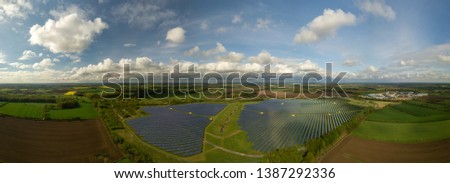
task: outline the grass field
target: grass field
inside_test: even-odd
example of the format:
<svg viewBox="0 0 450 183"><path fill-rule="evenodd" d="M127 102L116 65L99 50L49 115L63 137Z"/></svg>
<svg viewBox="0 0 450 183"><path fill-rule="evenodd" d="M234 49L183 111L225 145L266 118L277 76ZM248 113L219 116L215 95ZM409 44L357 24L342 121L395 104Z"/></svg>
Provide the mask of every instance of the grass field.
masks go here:
<svg viewBox="0 0 450 183"><path fill-rule="evenodd" d="M205 141L210 142L214 144L236 152L257 155L262 153L257 151L252 147L252 143L248 142L247 138L247 133L239 128L238 122L240 111L243 109L244 103L236 102L238 103L229 103L226 108L221 111L214 119L206 129Z"/></svg>
<svg viewBox="0 0 450 183"><path fill-rule="evenodd" d="M51 120L52 119L60 120L69 119L77 119L75 118L84 119L94 119L98 117L98 114L91 103L87 102L80 102L80 107L72 109L56 110L51 110L49 111Z"/></svg>
<svg viewBox="0 0 450 183"><path fill-rule="evenodd" d="M450 115L443 111L430 108L409 103L403 103L395 105L379 110L375 111L371 114L368 117L359 127L352 132L352 134L363 138L390 142L409 143L426 142L446 139L450 138Z"/></svg>
<svg viewBox="0 0 450 183"><path fill-rule="evenodd" d="M44 106L48 104L38 103L8 103L0 107L0 113L12 116L24 118L42 119L43 118Z"/></svg>
<svg viewBox="0 0 450 183"><path fill-rule="evenodd" d="M450 138L450 120L446 120L444 121L431 122L423 123L389 123L381 122L365 121L351 134L361 137L374 140L405 143L425 142L429 141L440 140Z"/></svg>
<svg viewBox="0 0 450 183"><path fill-rule="evenodd" d="M394 105L374 112L366 119L370 121L385 122L401 123L408 122L412 123L423 122L427 122L440 121L450 119L450 115L445 112L429 108L419 106L405 103L401 103L403 104Z"/></svg>

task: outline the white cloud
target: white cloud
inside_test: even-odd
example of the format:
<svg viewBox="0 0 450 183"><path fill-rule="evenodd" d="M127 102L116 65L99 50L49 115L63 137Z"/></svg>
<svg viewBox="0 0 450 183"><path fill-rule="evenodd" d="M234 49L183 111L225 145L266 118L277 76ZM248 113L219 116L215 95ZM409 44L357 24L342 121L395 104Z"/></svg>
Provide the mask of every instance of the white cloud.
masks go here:
<svg viewBox="0 0 450 183"><path fill-rule="evenodd" d="M6 59L5 61L6 58L6 55L1 52L0 53L0 64L5 64L6 63Z"/></svg>
<svg viewBox="0 0 450 183"><path fill-rule="evenodd" d="M329 9L324 9L323 14L315 18L305 26L302 27L298 33L294 36L294 42L298 44L305 43L310 43L317 42L329 36L334 36L339 28L345 26L354 25L356 22L356 18L353 14L349 12L345 12L340 9L335 10Z"/></svg>
<svg viewBox="0 0 450 183"><path fill-rule="evenodd" d="M316 71L320 70L320 68L317 63L315 63L310 60L306 60L306 61L297 64L299 72L300 71Z"/></svg>
<svg viewBox="0 0 450 183"><path fill-rule="evenodd" d="M137 45L135 44L127 43L122 45L125 47L134 47Z"/></svg>
<svg viewBox="0 0 450 183"><path fill-rule="evenodd" d="M377 72L378 70L378 69L371 65L370 66L366 68L366 70L367 72L372 74Z"/></svg>
<svg viewBox="0 0 450 183"><path fill-rule="evenodd" d="M71 76L69 77L73 80L79 80L84 81L82 80L95 81L100 81L104 73L111 72L116 72L121 73L123 72L124 64L130 64L130 69L134 72L141 72L145 73L150 72L158 73L164 71L168 71L168 66L161 63L155 63L152 59L146 57L137 57L135 60L123 58L118 62L116 62L109 58L105 59L97 64L90 64L87 66L73 69L69 72Z"/></svg>
<svg viewBox="0 0 450 183"><path fill-rule="evenodd" d="M46 83L67 82L75 82L65 79L67 76L66 72L49 69L47 70L40 70L26 71L22 70L18 71L0 71L0 75L5 76L0 78L0 82L5 83L31 83L29 82L38 83Z"/></svg>
<svg viewBox="0 0 450 183"><path fill-rule="evenodd" d="M189 50L184 52L185 55L189 56L193 56L197 54L200 50L198 46L196 46L194 47Z"/></svg>
<svg viewBox="0 0 450 183"><path fill-rule="evenodd" d="M67 16L72 14L76 14L80 17L84 19L86 18L89 13L75 5L70 5L66 7L62 6L59 6L55 9L54 10L50 10L49 14L53 16L55 19L59 19Z"/></svg>
<svg viewBox="0 0 450 183"><path fill-rule="evenodd" d="M243 53L239 53L235 52L231 51L233 52L230 52L226 55L222 56L218 56L217 59L218 61L227 62L232 62L236 63L240 62L245 59L245 55Z"/></svg>
<svg viewBox="0 0 450 183"><path fill-rule="evenodd" d="M242 22L242 20L241 15L234 15L232 21L233 24L237 24L241 22Z"/></svg>
<svg viewBox="0 0 450 183"><path fill-rule="evenodd" d="M12 62L14 63L10 63L9 65L20 69L27 69L32 67L32 65L20 63L18 62Z"/></svg>
<svg viewBox="0 0 450 183"><path fill-rule="evenodd" d="M224 33L228 32L229 28L227 27L219 27L216 31L220 34L224 34Z"/></svg>
<svg viewBox="0 0 450 183"><path fill-rule="evenodd" d="M109 2L109 0L98 0L99 5L100 4L104 4Z"/></svg>
<svg viewBox="0 0 450 183"><path fill-rule="evenodd" d="M176 14L174 11L162 8L158 5L154 4L150 4L150 1L131 1L119 5L112 10L112 14L121 22L125 22L134 27L138 27L144 29L148 29L157 26L173 26L173 23L177 21L175 20Z"/></svg>
<svg viewBox="0 0 450 183"><path fill-rule="evenodd" d="M256 26L257 29L270 29L271 20L267 19L257 19Z"/></svg>
<svg viewBox="0 0 450 183"><path fill-rule="evenodd" d="M203 30L207 30L208 28L208 23L204 21L200 24L200 29Z"/></svg>
<svg viewBox="0 0 450 183"><path fill-rule="evenodd" d="M358 3L360 9L363 11L374 15L377 16L383 17L390 21L394 20L396 18L396 14L395 12L389 5L385 4L384 0L365 0L363 1Z"/></svg>
<svg viewBox="0 0 450 183"><path fill-rule="evenodd" d="M227 51L226 49L221 43L217 42L215 47L211 49L202 51L198 46L196 46L184 52L185 55L190 56L199 56L208 57L214 55L221 54L219 53L224 53Z"/></svg>
<svg viewBox="0 0 450 183"><path fill-rule="evenodd" d="M32 68L36 70L45 70L54 65L54 60L53 62L50 58L46 58L41 61L42 62L34 63L32 66Z"/></svg>
<svg viewBox="0 0 450 183"><path fill-rule="evenodd" d="M450 62L450 57L448 53L450 53L450 43L446 43L446 44L435 45L419 50L413 52L409 52L403 53L399 55L395 55L390 59L395 60L406 61L413 60L415 63L415 65L420 65L424 67L428 67L443 68L442 64Z"/></svg>
<svg viewBox="0 0 450 183"><path fill-rule="evenodd" d="M227 51L226 49L221 43L217 42L216 45L216 47L212 49L208 50L202 51L202 55L207 57L215 54L223 53Z"/></svg>
<svg viewBox="0 0 450 183"><path fill-rule="evenodd" d="M416 64L415 60L401 60L399 63L400 66L406 66L415 65Z"/></svg>
<svg viewBox="0 0 450 183"><path fill-rule="evenodd" d="M180 27L176 27L168 31L166 36L166 40L170 41L170 42L178 44L184 42L185 38L185 31L184 29Z"/></svg>
<svg viewBox="0 0 450 183"><path fill-rule="evenodd" d="M263 50L256 56L249 57L249 61L255 63L264 64L268 64L277 62L277 58L272 56L271 55L270 53L264 50Z"/></svg>
<svg viewBox="0 0 450 183"><path fill-rule="evenodd" d="M199 68L202 72L233 72L237 70L238 63L234 63L230 62L218 61L220 62L215 62L203 64L200 65Z"/></svg>
<svg viewBox="0 0 450 183"><path fill-rule="evenodd" d="M438 55L438 59L443 62L449 63L450 65L450 56L446 55Z"/></svg>
<svg viewBox="0 0 450 183"><path fill-rule="evenodd" d="M81 59L77 59L70 61L73 63L77 63L81 62Z"/></svg>
<svg viewBox="0 0 450 183"><path fill-rule="evenodd" d="M347 59L349 60L345 60L342 65L350 67L355 66L360 64L360 62L356 60Z"/></svg>
<svg viewBox="0 0 450 183"><path fill-rule="evenodd" d="M108 25L99 18L97 18L93 21L84 19L78 14L75 13L62 17L58 20L49 19L43 26L37 24L31 27L29 32L31 36L29 40L32 45L40 45L49 49L52 53L73 52L77 52L79 53L86 49L92 42L96 34L100 34L102 30L108 28Z"/></svg>
<svg viewBox="0 0 450 183"><path fill-rule="evenodd" d="M32 11L33 7L31 3L27 0L1 0L0 3L0 22L1 22L9 18L17 18L26 19L28 15Z"/></svg>
<svg viewBox="0 0 450 183"><path fill-rule="evenodd" d="M37 57L37 54L34 52L30 50L24 50L22 54L22 56L17 60L27 60L32 58Z"/></svg>

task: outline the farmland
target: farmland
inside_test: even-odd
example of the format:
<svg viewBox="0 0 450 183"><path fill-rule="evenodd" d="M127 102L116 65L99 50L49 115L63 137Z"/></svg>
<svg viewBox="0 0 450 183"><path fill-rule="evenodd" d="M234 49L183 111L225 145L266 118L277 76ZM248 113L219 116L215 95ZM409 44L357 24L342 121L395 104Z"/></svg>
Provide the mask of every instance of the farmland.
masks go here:
<svg viewBox="0 0 450 183"><path fill-rule="evenodd" d="M351 162L355 163L357 162L362 163L366 162L381 163L436 163L446 163L450 162L450 139L430 142L423 142L411 144L388 142L365 139L355 136L348 136L337 146L323 158L320 162L331 162L336 163Z"/></svg>
<svg viewBox="0 0 450 183"><path fill-rule="evenodd" d="M18 121L21 125L33 123L44 126L47 131L31 125L33 132L27 128L22 131L15 129L15 134L0 130L0 138L9 139L0 144L14 142L17 146L10 144L12 151L0 150L0 162L109 162L119 160L119 162L315 162L319 160L325 162L448 162L448 144L450 124L450 98L445 94L446 90L426 91L430 96L407 102L377 101L354 97L346 99L274 99L258 98L254 100L196 99L179 99L173 96L161 99L136 99L137 93L130 93L131 99L101 99L98 94L107 87L88 85L47 86L23 85L0 88L0 113L6 121L13 122ZM356 97L360 94L384 90L364 85L348 85ZM88 144L95 143L101 148L105 138L116 144L109 147L118 147L124 156L117 155L117 150L99 150ZM97 125L105 126L110 136L93 135ZM77 101L79 105L65 108L59 103L61 99L69 101ZM25 153L27 146L32 141L34 153ZM77 134L94 138L90 141L77 136ZM71 154L59 149L69 149L80 155ZM48 150L57 153L46 156L43 152ZM41 139L43 144L28 139L30 138ZM59 125L74 129L73 133L68 131ZM398 85L382 85L388 89ZM70 138L61 133L71 134L74 138ZM399 153L408 154L408 156L394 155ZM22 157L15 157L15 152ZM36 145L46 149L38 149ZM83 151L82 146L88 146Z"/></svg>
<svg viewBox="0 0 450 183"><path fill-rule="evenodd" d="M363 122L353 133L353 135L374 140L409 143L432 141L446 139L450 138L450 116L446 110L438 110L428 107L424 107L426 103L414 102L416 103L403 103L391 106L384 109L373 112L372 114L368 116L367 121Z"/></svg>
<svg viewBox="0 0 450 183"><path fill-rule="evenodd" d="M44 115L44 108L46 104L40 103L7 103L0 107L0 113L12 116L15 116L23 118L42 119Z"/></svg>
<svg viewBox="0 0 450 183"><path fill-rule="evenodd" d="M26 119L22 119L7 117L0 117L0 150L0 161L7 162L113 162L121 158L121 154L111 142L100 120L70 121L37 121Z"/></svg>
<svg viewBox="0 0 450 183"><path fill-rule="evenodd" d="M364 121L353 133L353 135L369 139L381 141L392 142L410 143L419 142L426 142L446 139L450 138L450 120L445 120L443 121L430 122L422 123L388 123L384 122Z"/></svg>
<svg viewBox="0 0 450 183"><path fill-rule="evenodd" d="M38 119L42 120L46 116L50 119L60 120L75 119L94 119L98 117L98 115L94 108L90 102L81 102L80 107L71 109L46 110L46 106L55 104L41 103L14 103L10 102L8 103L3 103L0 107L0 113L21 118Z"/></svg>
<svg viewBox="0 0 450 183"><path fill-rule="evenodd" d="M436 98L434 95L421 101L410 101L399 104L392 105L383 109L375 111L367 117L367 120L363 122L347 137L322 159L322 162L449 162L450 160L450 129L450 118L449 111L450 107L446 101L450 101L446 98L440 97L440 102L435 102L429 103L428 99Z"/></svg>
<svg viewBox="0 0 450 183"><path fill-rule="evenodd" d="M93 119L98 118L98 115L96 111L91 102L80 102L80 107L71 109L55 110L49 110L49 113L50 119L60 120L71 119Z"/></svg>

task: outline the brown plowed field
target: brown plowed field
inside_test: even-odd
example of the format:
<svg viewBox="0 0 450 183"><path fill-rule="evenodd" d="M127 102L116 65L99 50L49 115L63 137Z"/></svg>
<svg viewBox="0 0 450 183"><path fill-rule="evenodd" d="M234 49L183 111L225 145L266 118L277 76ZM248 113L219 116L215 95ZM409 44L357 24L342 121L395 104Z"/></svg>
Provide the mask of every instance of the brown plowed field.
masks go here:
<svg viewBox="0 0 450 183"><path fill-rule="evenodd" d="M109 162L117 160L121 158L121 154L113 144L108 136L105 128L100 120L68 121L38 121L8 117L0 117L0 162Z"/></svg>
<svg viewBox="0 0 450 183"><path fill-rule="evenodd" d="M337 163L342 162L374 162L391 163L402 162L406 163L411 162L427 162L431 163L438 162L450 162L450 139L432 142L412 144L403 144L387 142L376 141L364 139L349 135L351 136L346 137L346 138L330 152L322 158L321 162L333 162Z"/></svg>

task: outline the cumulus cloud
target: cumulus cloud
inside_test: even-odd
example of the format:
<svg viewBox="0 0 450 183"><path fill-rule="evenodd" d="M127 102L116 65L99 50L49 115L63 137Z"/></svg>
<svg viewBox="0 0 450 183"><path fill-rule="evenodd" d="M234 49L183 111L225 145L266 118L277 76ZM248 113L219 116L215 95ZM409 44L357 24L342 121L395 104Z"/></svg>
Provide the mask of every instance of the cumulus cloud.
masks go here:
<svg viewBox="0 0 450 183"><path fill-rule="evenodd" d="M136 45L137 44L127 43L122 45L125 47L135 47Z"/></svg>
<svg viewBox="0 0 450 183"><path fill-rule="evenodd" d="M36 70L43 70L47 69L52 66L53 66L55 61L56 62L59 60L53 61L49 58L46 58L41 61L42 62L34 63L32 66L32 68Z"/></svg>
<svg viewBox="0 0 450 183"><path fill-rule="evenodd" d="M79 14L74 13L62 17L57 20L50 19L42 26L37 24L31 27L29 32L31 36L29 42L33 45L40 45L44 47L49 49L52 53L75 52L80 53L88 47L93 41L95 35L99 34L105 29L109 26L99 18L97 18L93 21L84 19Z"/></svg>
<svg viewBox="0 0 450 183"><path fill-rule="evenodd" d="M358 3L360 9L365 12L378 16L385 18L390 21L394 20L396 18L396 14L395 12L389 5L385 4L384 0L365 0Z"/></svg>
<svg viewBox="0 0 450 183"><path fill-rule="evenodd" d="M218 56L217 59L218 61L227 62L232 62L236 63L240 62L245 59L245 55L243 53L233 52L234 51L230 52L226 55L222 56Z"/></svg>
<svg viewBox="0 0 450 183"><path fill-rule="evenodd" d="M166 36L166 40L170 41L170 42L178 44L184 42L185 38L185 30L183 28L179 27L176 27L168 31Z"/></svg>
<svg viewBox="0 0 450 183"><path fill-rule="evenodd" d="M319 71L320 69L319 65L318 64L311 61L311 60L307 60L305 61L297 64L297 66L299 71Z"/></svg>
<svg viewBox="0 0 450 183"><path fill-rule="evenodd" d="M415 65L416 64L415 60L401 60L400 62L399 60L399 65L402 66L408 66Z"/></svg>
<svg viewBox="0 0 450 183"><path fill-rule="evenodd" d="M228 32L229 28L227 27L219 27L216 31L220 34L224 34L224 33Z"/></svg>
<svg viewBox="0 0 450 183"><path fill-rule="evenodd" d="M14 63L10 63L9 65L16 68L21 69L27 69L32 67L32 65L20 63L18 62L12 62Z"/></svg>
<svg viewBox="0 0 450 183"><path fill-rule="evenodd" d="M49 14L53 16L55 19L59 19L69 15L72 14L76 14L84 19L85 19L88 14L92 14L92 12L88 12L75 5L70 5L66 7L62 6L58 6L56 9L50 10Z"/></svg>
<svg viewBox="0 0 450 183"><path fill-rule="evenodd" d="M270 29L270 25L272 21L268 19L257 19L256 26L257 29Z"/></svg>
<svg viewBox="0 0 450 183"><path fill-rule="evenodd" d="M1 0L0 3L0 22L2 22L10 18L18 18L25 19L31 11L33 8L32 4L27 0Z"/></svg>
<svg viewBox="0 0 450 183"><path fill-rule="evenodd" d="M264 64L275 63L277 59L276 57L271 56L271 54L265 50L263 50L256 56L249 57L249 61L255 63Z"/></svg>
<svg viewBox="0 0 450 183"><path fill-rule="evenodd" d="M221 43L217 42L216 45L216 47L212 49L208 50L202 51L202 55L204 56L208 56L220 53L223 53L227 51L226 49Z"/></svg>
<svg viewBox="0 0 450 183"><path fill-rule="evenodd" d="M187 51L184 52L185 55L189 56L193 56L197 54L198 52L199 54L200 48L197 46L196 46L192 48Z"/></svg>
<svg viewBox="0 0 450 183"><path fill-rule="evenodd" d="M352 60L348 59L349 60L345 60L342 65L350 67L355 66L360 64L360 62L356 60Z"/></svg>
<svg viewBox="0 0 450 183"><path fill-rule="evenodd" d="M120 21L125 22L134 27L138 27L144 29L148 29L157 26L170 26L176 22L175 17L176 19L176 14L174 11L167 9L163 9L158 5L154 4L150 4L153 2L147 1L142 0L140 1L132 1L121 4L114 8L113 7L112 13L115 18Z"/></svg>
<svg viewBox="0 0 450 183"><path fill-rule="evenodd" d="M81 59L77 59L70 61L73 63L77 63L81 62Z"/></svg>
<svg viewBox="0 0 450 183"><path fill-rule="evenodd" d="M446 44L435 45L419 50L411 52L408 52L397 55L392 56L393 61L394 60L407 61L413 60L415 64L416 65L420 65L424 67L430 67L443 68L441 64L449 63L450 61L450 57L448 53L450 53L450 43L444 43Z"/></svg>
<svg viewBox="0 0 450 183"><path fill-rule="evenodd" d="M30 50L24 50L21 57L17 59L20 60L27 60L38 56L36 53Z"/></svg>
<svg viewBox="0 0 450 183"><path fill-rule="evenodd" d="M370 66L366 68L366 70L367 72L372 74L377 72L378 70L378 69L371 65Z"/></svg>
<svg viewBox="0 0 450 183"><path fill-rule="evenodd" d="M241 22L242 22L242 20L241 15L234 15L232 21L233 24L237 24Z"/></svg>
<svg viewBox="0 0 450 183"><path fill-rule="evenodd" d="M439 60L446 63L450 64L450 56L448 55L438 55L438 60Z"/></svg>
<svg viewBox="0 0 450 183"><path fill-rule="evenodd" d="M141 72L145 73L149 72L160 73L158 72L168 71L168 66L161 63L155 63L152 59L146 57L138 57L134 59L123 58L117 62L109 58L105 59L100 62L96 64L90 64L84 67L74 68L68 72L71 80L78 80L101 81L102 75L111 72L123 73L124 64L130 64L130 69L134 72Z"/></svg>
<svg viewBox="0 0 450 183"><path fill-rule="evenodd" d="M5 61L6 58L6 55L1 52L0 53L0 64L5 64L6 63L6 59Z"/></svg>
<svg viewBox="0 0 450 183"><path fill-rule="evenodd" d="M200 29L203 30L207 30L208 28L208 23L204 21L200 24Z"/></svg>
<svg viewBox="0 0 450 183"><path fill-rule="evenodd" d="M329 9L325 9L322 15L315 18L305 26L302 27L299 32L295 35L294 39L294 43L300 44L305 43L312 43L317 42L329 36L334 36L339 28L346 26L354 25L356 22L356 18L353 14L349 12L345 12L340 9L335 10Z"/></svg>
<svg viewBox="0 0 450 183"><path fill-rule="evenodd" d="M216 47L208 50L203 50L203 51L197 46L194 47L184 52L185 55L190 56L200 56L207 57L218 54L223 53L224 53L227 51L226 49L221 43L217 42L216 45Z"/></svg>

